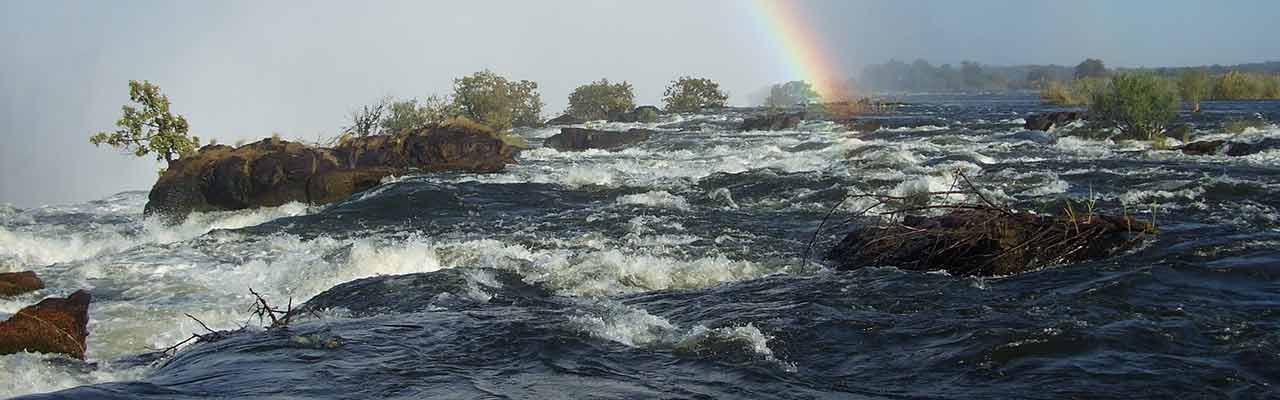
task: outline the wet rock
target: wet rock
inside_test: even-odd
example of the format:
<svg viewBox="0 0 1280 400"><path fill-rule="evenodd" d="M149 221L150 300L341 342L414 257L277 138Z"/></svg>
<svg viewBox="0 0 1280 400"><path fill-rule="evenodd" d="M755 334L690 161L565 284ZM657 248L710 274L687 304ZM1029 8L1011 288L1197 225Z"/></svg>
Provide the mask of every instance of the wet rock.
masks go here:
<svg viewBox="0 0 1280 400"><path fill-rule="evenodd" d="M1028 115L1025 119L1024 129L1030 130L1047 131L1053 127L1065 125L1078 120L1087 119L1086 113L1074 111L1065 111L1063 112L1053 112Z"/></svg>
<svg viewBox="0 0 1280 400"><path fill-rule="evenodd" d="M655 122L662 113L661 109L654 106L646 105L637 107L627 112L616 113L608 117L609 122L617 122L632 123L639 122L648 123Z"/></svg>
<svg viewBox="0 0 1280 400"><path fill-rule="evenodd" d="M1052 134L1042 131L1022 131L1009 136L1010 139L1017 140L1024 140L1034 142L1040 144L1051 144L1055 142L1057 138Z"/></svg>
<svg viewBox="0 0 1280 400"><path fill-rule="evenodd" d="M1280 149L1280 139L1270 138L1252 142L1240 142L1223 140L1201 141L1189 143L1179 148L1184 154L1193 155L1223 155L1236 157L1252 155L1273 149Z"/></svg>
<svg viewBox="0 0 1280 400"><path fill-rule="evenodd" d="M7 320L0 323L0 354L10 354L22 352L33 352L63 354L83 360L85 353L85 340L87 336L88 308L91 298L87 291L80 290L65 298L51 298L43 300L35 305L26 307L14 314Z"/></svg>
<svg viewBox="0 0 1280 400"><path fill-rule="evenodd" d="M22 272L14 272L0 273L0 297L10 297L42 289L45 287L43 282L33 271L24 271Z"/></svg>
<svg viewBox="0 0 1280 400"><path fill-rule="evenodd" d="M582 124L586 122L585 120L568 114L565 114L558 117L546 121L545 126L554 126L577 125Z"/></svg>
<svg viewBox="0 0 1280 400"><path fill-rule="evenodd" d="M650 138L652 131L643 129L632 129L624 132L595 130L580 128L562 128L560 133L546 139L544 145L562 151L581 151L591 149L616 150L634 144L646 141Z"/></svg>
<svg viewBox="0 0 1280 400"><path fill-rule="evenodd" d="M854 120L844 123L845 127L850 131L863 132L873 132L882 128L882 124L880 121L872 120Z"/></svg>
<svg viewBox="0 0 1280 400"><path fill-rule="evenodd" d="M1000 276L1030 271L1053 265L1105 257L1136 246L1146 234L1154 232L1152 228L1129 217L1075 215L1075 219L1003 211L995 209L961 210L937 217L908 216L899 224L861 227L852 231L828 253L828 258L841 269L856 269L868 266L894 266L905 270L922 271L944 270L955 276Z"/></svg>
<svg viewBox="0 0 1280 400"><path fill-rule="evenodd" d="M1225 145L1226 141L1222 140L1214 140L1210 141L1199 141L1190 143L1183 145L1180 149L1184 154L1193 155L1210 155L1215 154Z"/></svg>
<svg viewBox="0 0 1280 400"><path fill-rule="evenodd" d="M519 149L485 128L449 125L432 127L391 136L373 136L348 139L333 148L322 148L272 138L238 147L219 145L204 146L198 153L175 161L153 186L144 212L149 215L159 214L180 218L193 211L215 211L277 206L292 202L323 204L341 200L360 190L368 189L368 181L412 171L440 171L497 172L513 161Z"/></svg>
<svg viewBox="0 0 1280 400"><path fill-rule="evenodd" d="M791 129L796 128L804 119L806 113L802 112L795 112L791 113L773 113L745 118L743 122L737 130L744 131L773 131Z"/></svg>

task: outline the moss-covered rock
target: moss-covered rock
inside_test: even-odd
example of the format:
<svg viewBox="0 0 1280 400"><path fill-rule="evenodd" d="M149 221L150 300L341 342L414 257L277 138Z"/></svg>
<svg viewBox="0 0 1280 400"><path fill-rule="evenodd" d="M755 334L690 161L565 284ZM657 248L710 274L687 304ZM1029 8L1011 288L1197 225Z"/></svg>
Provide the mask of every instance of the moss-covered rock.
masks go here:
<svg viewBox="0 0 1280 400"><path fill-rule="evenodd" d="M43 282L33 271L24 271L22 272L14 272L0 273L0 297L10 297L42 289L45 287Z"/></svg>
<svg viewBox="0 0 1280 400"><path fill-rule="evenodd" d="M513 162L519 148L484 126L460 123L449 123L390 136L371 136L346 139L333 148L316 147L273 138L237 147L218 145L205 146L196 154L176 160L158 180L151 190L145 212L180 218L193 211L231 210L276 206L291 202L323 204L341 200L389 175L397 175L415 171L447 171L496 172Z"/></svg>
<svg viewBox="0 0 1280 400"><path fill-rule="evenodd" d="M83 289L66 298L51 298L43 300L35 305L26 307L14 314L7 320L0 322L0 354L10 354L22 352L34 352L63 354L80 359L84 358L86 347L88 312L91 295Z"/></svg>

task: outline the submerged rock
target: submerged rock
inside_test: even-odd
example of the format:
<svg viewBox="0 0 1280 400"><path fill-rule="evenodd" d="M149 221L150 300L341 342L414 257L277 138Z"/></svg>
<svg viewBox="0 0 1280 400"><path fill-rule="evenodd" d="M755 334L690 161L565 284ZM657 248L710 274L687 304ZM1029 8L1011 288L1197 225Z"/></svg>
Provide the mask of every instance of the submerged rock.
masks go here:
<svg viewBox="0 0 1280 400"><path fill-rule="evenodd" d="M176 160L157 181L150 192L144 213L181 217L192 211L214 211L276 206L291 202L322 204L338 201L376 184L382 177L407 173L412 170L441 171L497 172L513 161L518 149L493 133L481 128L451 125L434 127L390 136L353 137L332 148L315 147L273 138L237 147L218 145L204 146L198 153Z"/></svg>
<svg viewBox="0 0 1280 400"><path fill-rule="evenodd" d="M88 308L92 296L82 289L65 298L51 298L43 300L35 305L26 307L14 314L7 320L0 322L0 354L10 354L22 352L34 352L63 354L83 360L85 353L85 340L87 336Z"/></svg>
<svg viewBox="0 0 1280 400"><path fill-rule="evenodd" d="M583 119L569 114L565 114L558 117L549 120L545 122L545 126L553 126L576 125L582 124L588 122Z"/></svg>
<svg viewBox="0 0 1280 400"><path fill-rule="evenodd" d="M841 269L857 269L868 266L893 266L907 270L922 271L944 270L956 276L993 276L1020 273L1058 264L1105 257L1136 246L1146 234L1155 231L1148 225L1135 221L1132 217L1090 216L1077 215L1075 219L1021 213L1015 214L996 209L959 210L939 217L906 216L900 224L864 227L851 232L829 252L828 258Z"/></svg>
<svg viewBox="0 0 1280 400"><path fill-rule="evenodd" d="M1028 130L1046 131L1055 126L1060 126L1068 124L1075 121L1087 119L1086 112L1068 111L1063 112L1053 112L1028 115L1025 120L1024 128Z"/></svg>
<svg viewBox="0 0 1280 400"><path fill-rule="evenodd" d="M790 129L794 129L803 121L806 114L805 112L794 112L790 113L774 113L750 117L746 118L739 127L739 131L773 131Z"/></svg>
<svg viewBox="0 0 1280 400"><path fill-rule="evenodd" d="M560 133L546 139L544 145L562 151L581 151L591 149L616 150L626 146L646 141L650 138L653 131L642 129L631 129L625 132L596 130L580 128L562 128Z"/></svg>
<svg viewBox="0 0 1280 400"><path fill-rule="evenodd" d="M22 272L14 272L0 273L0 297L6 297L15 296L45 288L43 281L32 271L24 271Z"/></svg>

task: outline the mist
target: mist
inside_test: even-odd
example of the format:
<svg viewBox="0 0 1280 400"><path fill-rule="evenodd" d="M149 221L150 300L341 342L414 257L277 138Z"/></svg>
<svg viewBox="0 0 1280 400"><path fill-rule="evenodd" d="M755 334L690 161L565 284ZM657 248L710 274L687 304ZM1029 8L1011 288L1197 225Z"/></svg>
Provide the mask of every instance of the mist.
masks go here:
<svg viewBox="0 0 1280 400"><path fill-rule="evenodd" d="M90 200L126 190L147 190L160 164L88 144L88 135L111 128L127 98L127 81L146 79L160 86L173 102L173 110L189 119L194 135L227 143L272 135L311 140L336 133L350 110L384 96L418 97L449 92L453 78L484 69L539 83L547 118L558 114L573 87L602 77L633 82L638 104L657 104L667 82L681 75L707 76L720 82L731 94L730 104L747 105L765 84L791 80L773 33L758 20L750 1L666 1L484 2L267 3L249 2L6 2L0 5L0 128L5 143L0 150L0 202L23 207ZM1193 1L1026 3L1010 1L960 2L892 2L796 1L800 14L821 34L830 53L852 77L863 64L923 58L938 64L972 60L988 64L1073 64L1087 57L1101 58L1115 66L1170 66L1263 61L1280 54L1280 46L1269 29L1280 9L1274 2L1238 1L1228 7Z"/></svg>

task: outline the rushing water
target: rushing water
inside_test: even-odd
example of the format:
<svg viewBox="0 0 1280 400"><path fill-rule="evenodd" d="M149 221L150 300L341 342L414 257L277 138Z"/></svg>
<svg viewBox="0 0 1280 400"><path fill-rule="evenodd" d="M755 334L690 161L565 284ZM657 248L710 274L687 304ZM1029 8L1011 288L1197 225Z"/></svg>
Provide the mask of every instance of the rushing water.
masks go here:
<svg viewBox="0 0 1280 400"><path fill-rule="evenodd" d="M1280 397L1280 148L1244 157L1190 156L1133 143L1047 137L1022 131L1022 115L1045 109L1033 98L1009 96L929 96L885 119L886 128L868 134L846 133L831 123L809 122L790 132L736 132L724 129L743 117L737 110L660 122L704 126L700 132L662 132L649 142L618 152L560 152L538 146L555 128L523 132L534 146L504 173L423 175L397 178L339 204L200 214L175 227L141 219L146 192L125 192L96 202L29 209L0 207L0 270L36 270L50 288L0 302L0 318L40 299L86 287L93 293L87 363L35 354L0 355L0 397L49 392L44 398L270 397L275 398L983 398ZM851 193L946 190L960 170L1000 201L1025 210L1055 210L1068 199L1155 220L1163 233L1134 251L1108 259L998 278L963 278L878 267L843 273L802 259L824 214ZM1193 117L1196 138L1280 138L1276 125L1233 136L1222 131L1226 120L1256 116L1280 122L1280 103L1206 103L1205 114ZM249 313L251 287L276 303L303 302L316 309L284 330L265 330ZM250 328L218 342L189 345L169 359L153 354L203 330L187 313L216 329ZM821 254L841 232L820 234L815 254ZM836 214L851 212L863 204L842 204ZM644 124L607 124L620 129Z"/></svg>

